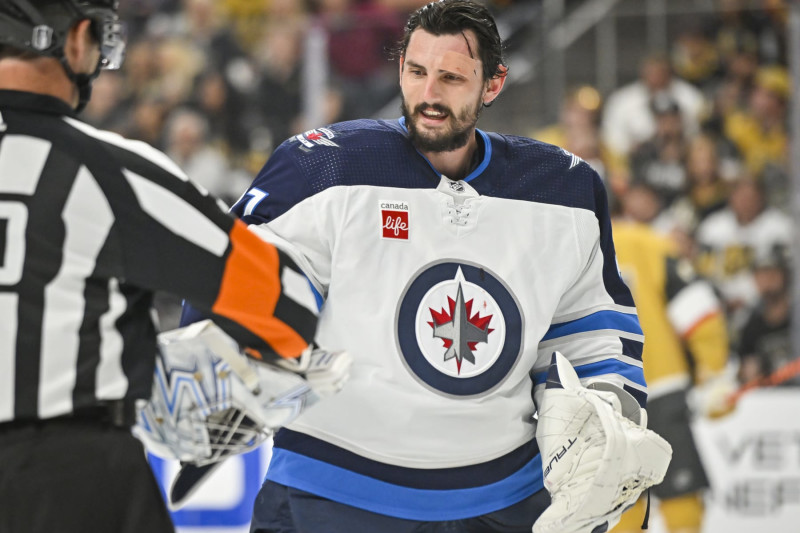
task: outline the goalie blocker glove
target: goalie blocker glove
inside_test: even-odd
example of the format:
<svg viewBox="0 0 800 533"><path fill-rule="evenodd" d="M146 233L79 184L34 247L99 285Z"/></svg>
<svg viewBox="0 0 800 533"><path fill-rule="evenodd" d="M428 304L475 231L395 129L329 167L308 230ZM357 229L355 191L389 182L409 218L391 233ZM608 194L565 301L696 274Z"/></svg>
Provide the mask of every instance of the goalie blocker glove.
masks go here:
<svg viewBox="0 0 800 533"><path fill-rule="evenodd" d="M564 355L554 352L539 410L536 437L542 454L544 483L553 501L533 526L533 533L604 533L616 524L625 510L632 506L645 490L663 481L672 453L671 446L661 437L646 427L646 412L638 407L638 403L620 388L602 382L583 387L576 373Z"/></svg>

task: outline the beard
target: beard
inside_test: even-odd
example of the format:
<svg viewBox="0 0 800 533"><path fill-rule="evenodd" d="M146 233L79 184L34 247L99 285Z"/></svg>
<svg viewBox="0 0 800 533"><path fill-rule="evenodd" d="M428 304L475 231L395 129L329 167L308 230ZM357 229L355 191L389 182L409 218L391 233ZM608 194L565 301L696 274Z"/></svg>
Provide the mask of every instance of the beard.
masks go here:
<svg viewBox="0 0 800 533"><path fill-rule="evenodd" d="M482 96L473 107L464 107L458 115L454 114L451 109L440 104L420 104L413 110L413 114L409 111L404 98L401 98L401 109L409 134L409 139L416 148L423 152L449 152L465 146L473 133L482 110ZM426 109L444 113L447 117L448 127L439 132L433 132L423 131L418 128L416 118Z"/></svg>

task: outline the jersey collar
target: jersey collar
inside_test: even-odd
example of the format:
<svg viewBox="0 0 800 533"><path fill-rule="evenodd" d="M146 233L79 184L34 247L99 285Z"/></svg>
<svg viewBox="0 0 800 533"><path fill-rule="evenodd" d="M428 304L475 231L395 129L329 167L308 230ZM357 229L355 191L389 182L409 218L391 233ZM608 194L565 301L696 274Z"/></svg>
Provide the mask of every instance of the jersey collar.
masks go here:
<svg viewBox="0 0 800 533"><path fill-rule="evenodd" d="M490 162L492 153L492 145L488 134L479 129L475 129L479 135L479 150L482 150L483 156L478 165L461 181L468 182L480 175L488 166ZM405 117L399 117L398 123L404 132L408 135L408 130L405 123ZM441 177L442 174L438 171L424 155L417 150L421 157L423 157L432 169Z"/></svg>
<svg viewBox="0 0 800 533"><path fill-rule="evenodd" d="M8 108L57 115L76 117L74 109L61 99L52 96L36 93L11 90L0 90L0 108Z"/></svg>

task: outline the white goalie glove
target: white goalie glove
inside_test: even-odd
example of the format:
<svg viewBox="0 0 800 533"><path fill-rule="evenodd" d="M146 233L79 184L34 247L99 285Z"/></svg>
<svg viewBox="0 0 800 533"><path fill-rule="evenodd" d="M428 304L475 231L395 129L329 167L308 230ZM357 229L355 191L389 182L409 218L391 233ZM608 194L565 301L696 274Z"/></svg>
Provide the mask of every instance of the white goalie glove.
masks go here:
<svg viewBox="0 0 800 533"><path fill-rule="evenodd" d="M533 526L533 533L603 533L619 522L622 513L633 504L646 489L662 482L673 453L671 447L661 436L646 428L646 414L632 397L612 384L594 384L588 388L582 386L575 371L564 356L555 351L549 370L546 387L541 395L536 436L543 462L544 484L551 496L552 501Z"/></svg>
<svg viewBox="0 0 800 533"><path fill-rule="evenodd" d="M169 500L174 509L180 507L217 465L229 456L244 453L257 448L279 428L287 424L320 399L338 392L348 378L351 359L347 352L331 352L310 348L296 361L280 362L280 367L256 361L240 353L236 342L211 321L207 320L161 334L158 338L160 354L157 358L151 399L138 409L134 432L152 453L161 457L181 461L182 467L173 484Z"/></svg>

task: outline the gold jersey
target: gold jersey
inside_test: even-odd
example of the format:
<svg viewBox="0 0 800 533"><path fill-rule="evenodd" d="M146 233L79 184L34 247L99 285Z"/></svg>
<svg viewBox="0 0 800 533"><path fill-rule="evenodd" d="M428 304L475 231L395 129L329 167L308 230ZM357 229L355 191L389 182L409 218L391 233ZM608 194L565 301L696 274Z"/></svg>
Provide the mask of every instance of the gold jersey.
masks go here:
<svg viewBox="0 0 800 533"><path fill-rule="evenodd" d="M725 323L719 300L712 287L707 281L697 277L689 261L678 258L673 241L643 224L625 221L614 221L613 230L618 266L634 297L640 322L645 338L643 353L644 374L651 398L703 381L723 370L727 360L729 346Z"/></svg>

